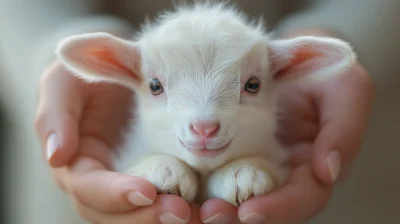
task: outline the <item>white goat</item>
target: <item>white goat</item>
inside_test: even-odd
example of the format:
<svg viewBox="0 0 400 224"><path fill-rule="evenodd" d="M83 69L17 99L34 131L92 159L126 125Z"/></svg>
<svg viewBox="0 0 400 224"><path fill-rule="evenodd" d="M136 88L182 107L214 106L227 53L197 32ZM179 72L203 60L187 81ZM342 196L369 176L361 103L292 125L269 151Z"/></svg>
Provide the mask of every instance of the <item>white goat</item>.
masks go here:
<svg viewBox="0 0 400 224"><path fill-rule="evenodd" d="M237 206L252 196L262 195L285 183L289 170L287 166L287 151L279 143L275 136L276 126L276 90L279 83L274 77L283 71L294 76L304 74L311 78L325 77L340 73L353 63L355 56L350 46L341 40L320 37L304 36L291 39L271 40L261 23L251 23L235 9L222 4L196 4L191 7L178 7L175 11L162 14L155 24L147 24L136 40L125 40L106 33L88 33L65 38L56 50L59 59L77 76L89 81L102 81L119 84L129 88L136 93L136 114L138 118L127 135L122 151L126 154L116 161L117 170L132 175L145 177L156 186L159 192L179 195L189 202L197 200L201 202L210 198L221 198Z"/></svg>

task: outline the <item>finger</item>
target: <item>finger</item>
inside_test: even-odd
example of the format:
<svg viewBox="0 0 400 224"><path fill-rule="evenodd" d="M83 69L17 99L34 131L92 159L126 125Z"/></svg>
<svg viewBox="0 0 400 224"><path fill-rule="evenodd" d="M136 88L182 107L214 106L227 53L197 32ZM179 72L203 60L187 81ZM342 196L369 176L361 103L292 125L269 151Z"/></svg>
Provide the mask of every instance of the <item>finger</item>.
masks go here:
<svg viewBox="0 0 400 224"><path fill-rule="evenodd" d="M348 169L358 154L361 146L364 132L368 123L374 91L372 82L362 68L356 66L352 70L332 82L319 86L316 90L319 96L317 103L320 109L320 116L321 130L315 141L313 158L314 170L318 178L325 183L332 183L346 175L344 171Z"/></svg>
<svg viewBox="0 0 400 224"><path fill-rule="evenodd" d="M237 207L230 204L221 199L210 199L203 204L200 211L200 217L203 222L203 223L216 224L241 224L241 223L238 217L238 209Z"/></svg>
<svg viewBox="0 0 400 224"><path fill-rule="evenodd" d="M234 206L226 202L221 199L210 199L205 202L201 207L200 213L200 217L203 223L212 224L227 224L227 223L231 224L240 223L238 218L237 217L237 207Z"/></svg>
<svg viewBox="0 0 400 224"><path fill-rule="evenodd" d="M90 208L75 201L75 206L80 215L89 221L93 223L110 224L129 224L136 223L140 224L144 223L153 224L181 224L188 223L191 216L191 211L189 205L181 198L177 196L171 195L159 195L153 204L149 206L139 208L133 211L128 212L124 213L113 214L105 213L101 213ZM196 224L199 222L194 222Z"/></svg>
<svg viewBox="0 0 400 224"><path fill-rule="evenodd" d="M310 165L304 165L292 171L288 182L285 186L269 193L264 196L253 198L245 202L239 207L238 214L240 220L244 223L254 224L259 223L277 224L290 223L300 223L308 220L313 217L325 208L331 195L332 185L325 185L316 180L312 172Z"/></svg>
<svg viewBox="0 0 400 224"><path fill-rule="evenodd" d="M189 224L203 224L203 222L201 222L199 214L200 214L200 207L196 204L191 204L190 207L191 212L190 215L190 219L188 223Z"/></svg>
<svg viewBox="0 0 400 224"><path fill-rule="evenodd" d="M308 142L304 142L302 143L298 143L292 146L288 147L288 148L290 152L288 160L288 165L292 168L302 165L306 163L310 163L312 160L312 153L310 149L312 149L313 145L312 143Z"/></svg>
<svg viewBox="0 0 400 224"><path fill-rule="evenodd" d="M315 137L318 133L319 129L318 122L318 115L315 104L311 97L309 97L309 87L308 83L304 82L289 81L281 85L279 91L278 109L277 116L278 127L276 131L278 139L285 145L291 145L296 144L299 142L307 142L314 141Z"/></svg>
<svg viewBox="0 0 400 224"><path fill-rule="evenodd" d="M64 173L59 173L58 175L66 188L80 203L99 212L107 212L112 213L129 211L138 207L139 206L147 206L153 203L157 195L155 187L150 182L143 178L130 176L115 172L108 171L98 160L81 155L73 160L69 168L64 170Z"/></svg>
<svg viewBox="0 0 400 224"><path fill-rule="evenodd" d="M83 93L78 86L80 82L67 73L59 63L55 63L45 71L41 79L39 97L39 104L35 122L36 131L45 149L45 154L49 162L52 167L61 167L68 163L77 150L78 144L78 127L79 119L83 110L84 98Z"/></svg>

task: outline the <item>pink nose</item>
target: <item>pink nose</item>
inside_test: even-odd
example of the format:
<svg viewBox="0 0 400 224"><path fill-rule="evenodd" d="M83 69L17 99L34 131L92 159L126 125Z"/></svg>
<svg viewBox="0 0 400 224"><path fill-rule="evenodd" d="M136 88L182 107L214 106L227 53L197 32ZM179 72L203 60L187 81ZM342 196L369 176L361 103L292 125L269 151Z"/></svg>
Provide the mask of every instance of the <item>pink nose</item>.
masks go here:
<svg viewBox="0 0 400 224"><path fill-rule="evenodd" d="M204 123L206 122L196 122L198 123L194 123L192 126L193 131L199 135L204 138L206 138L211 135L217 132L219 128L219 124L216 122Z"/></svg>

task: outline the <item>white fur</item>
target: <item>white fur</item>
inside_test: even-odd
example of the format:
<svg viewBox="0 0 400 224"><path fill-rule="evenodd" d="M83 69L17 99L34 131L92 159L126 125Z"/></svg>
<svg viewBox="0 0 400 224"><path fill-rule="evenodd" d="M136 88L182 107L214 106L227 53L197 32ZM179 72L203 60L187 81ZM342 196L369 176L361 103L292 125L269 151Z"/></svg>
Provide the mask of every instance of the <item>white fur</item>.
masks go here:
<svg viewBox="0 0 400 224"><path fill-rule="evenodd" d="M61 42L56 53L69 69L86 80L112 82L127 86L137 93L136 121L132 125L132 130L127 135L120 158L116 162L117 170L131 175L144 176L156 186L160 193L169 193L178 194L188 201L193 201L197 195L201 202L211 197L222 198L236 206L250 197L264 194L284 183L289 170L284 165L287 159L287 153L275 138L276 122L276 91L277 84L273 78L274 73L284 68L290 67L297 72L319 75L326 75L344 70L353 62L354 58L350 47L342 41L325 38L307 37L296 38L289 40L271 40L264 31L261 23L251 24L238 12L221 4L205 5L197 4L193 7L182 7L173 12L163 14L155 24L147 24L140 36L130 42L102 33L83 34L67 38ZM226 150L214 157L197 157L181 144L193 145L197 137L190 132L190 124L199 120L218 121L221 125L217 136L206 144L210 151L230 143ZM305 48L321 53L324 57L310 58L305 64L291 64L297 52ZM251 95L243 91L246 81L254 76L261 80L261 90L257 95ZM158 96L153 96L148 88L150 77L158 77L164 88L164 93ZM104 59L104 52L113 59Z"/></svg>

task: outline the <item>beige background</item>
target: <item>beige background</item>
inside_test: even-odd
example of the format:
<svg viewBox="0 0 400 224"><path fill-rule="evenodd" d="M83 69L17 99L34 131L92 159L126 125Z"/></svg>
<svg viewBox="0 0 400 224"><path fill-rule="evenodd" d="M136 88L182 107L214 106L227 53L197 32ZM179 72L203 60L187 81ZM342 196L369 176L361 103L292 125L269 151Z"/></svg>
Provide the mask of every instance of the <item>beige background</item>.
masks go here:
<svg viewBox="0 0 400 224"><path fill-rule="evenodd" d="M400 84L399 59L400 32L397 24L397 29L386 29L379 38L372 39L366 34L372 30L357 30L361 35L360 42L368 42L372 47L363 51L363 58L377 86L377 96L370 126L366 136L362 152L355 165L353 174L347 182L338 188L328 208L309 223L328 224L361 224L400 223L400 143ZM35 52L7 49L5 39L0 38L0 101L7 123L2 134L5 138L4 147L0 149L7 155L2 158L4 189L8 197L2 200L10 210L8 224L77 224L81 223L69 203L68 198L57 189L50 174L47 166L43 161L40 147L33 130L33 123L36 107L36 86L39 76L31 75L16 58L26 61L35 57ZM393 21L379 18L369 28L381 33L382 24L398 22L400 25L400 20ZM30 19L21 15L11 15L12 20L2 23L11 26L19 20ZM36 38L20 35L11 40L22 44L26 38ZM379 7L377 1L369 1L371 7ZM354 27L363 21L355 19L353 23ZM32 28L27 26L20 30L28 30Z"/></svg>

